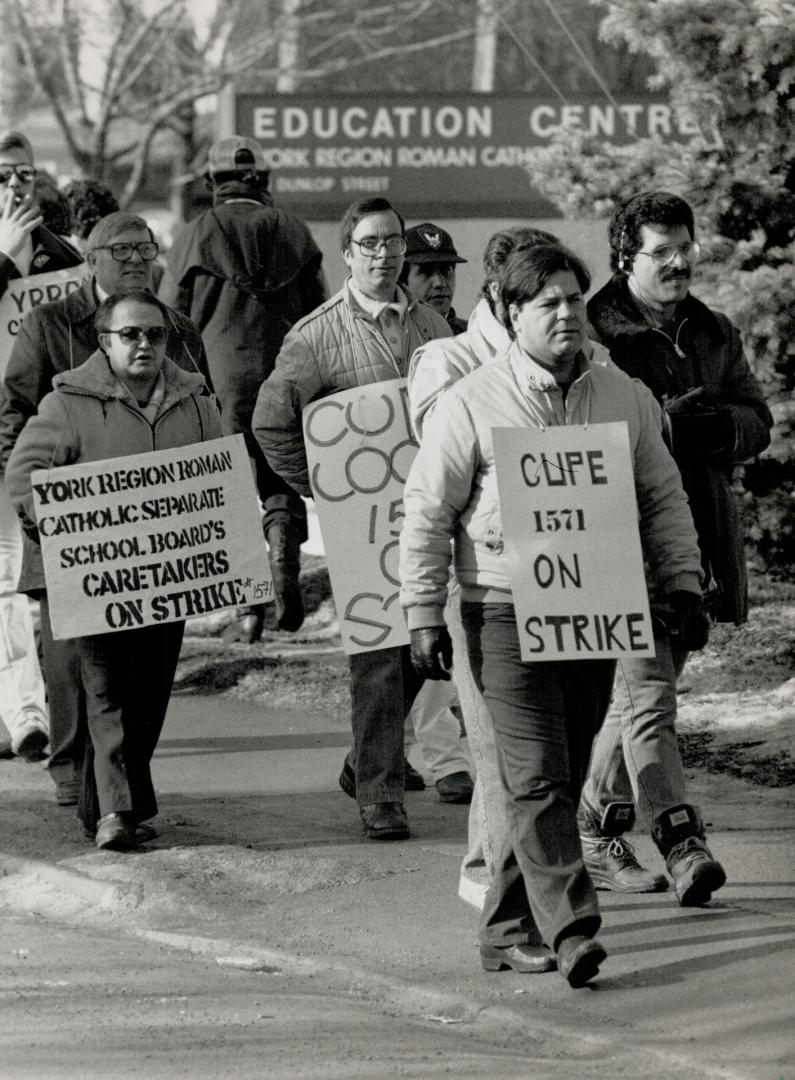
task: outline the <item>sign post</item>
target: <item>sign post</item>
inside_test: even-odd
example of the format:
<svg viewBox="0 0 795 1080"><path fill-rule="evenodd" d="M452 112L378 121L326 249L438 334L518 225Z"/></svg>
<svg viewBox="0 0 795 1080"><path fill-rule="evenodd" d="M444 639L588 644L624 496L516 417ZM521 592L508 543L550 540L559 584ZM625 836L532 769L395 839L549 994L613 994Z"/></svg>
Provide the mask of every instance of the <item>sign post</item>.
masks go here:
<svg viewBox="0 0 795 1080"><path fill-rule="evenodd" d="M494 429L493 440L501 513L523 661L614 659L630 656L654 656L655 650L644 570L627 424L623 422L553 427L545 429Z"/></svg>

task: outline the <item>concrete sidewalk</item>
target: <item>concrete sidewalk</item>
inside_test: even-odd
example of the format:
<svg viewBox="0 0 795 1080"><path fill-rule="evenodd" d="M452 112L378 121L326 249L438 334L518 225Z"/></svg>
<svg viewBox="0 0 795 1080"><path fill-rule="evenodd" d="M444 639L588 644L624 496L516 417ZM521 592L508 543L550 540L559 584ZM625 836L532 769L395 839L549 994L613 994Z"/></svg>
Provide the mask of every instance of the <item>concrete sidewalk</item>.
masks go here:
<svg viewBox="0 0 795 1080"><path fill-rule="evenodd" d="M681 910L672 894L603 898L603 940L610 957L590 988L573 993L558 975L485 974L480 968L476 945L477 914L456 899L459 863L464 851L467 808L440 803L433 789L406 796L413 838L407 843L377 844L363 837L354 802L341 793L336 782L349 737L346 722L298 707L262 708L225 694L178 693L174 697L155 763L155 784L160 798L159 839L142 851L125 855L99 852L77 836L72 809L55 807L50 780L42 768L0 760L4 812L0 824L0 904L72 923L97 926L256 969L275 965L299 979L322 977L327 985L365 1000L380 1013L423 1018L492 1040L497 1047L534 1044L578 1064L569 1075L644 1077L718 1077L753 1080L795 1076L795 792L753 788L742 781L695 775L690 788L712 822L711 843L729 873L729 882L707 909ZM635 836L638 854L651 865L657 858L647 837Z"/></svg>

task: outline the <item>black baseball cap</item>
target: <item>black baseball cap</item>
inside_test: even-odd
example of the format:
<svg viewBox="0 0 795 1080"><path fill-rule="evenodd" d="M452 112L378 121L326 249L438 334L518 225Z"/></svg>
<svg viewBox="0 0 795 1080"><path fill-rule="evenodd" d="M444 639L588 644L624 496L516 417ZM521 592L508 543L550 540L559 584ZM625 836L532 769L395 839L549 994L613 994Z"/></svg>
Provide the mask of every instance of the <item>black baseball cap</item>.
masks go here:
<svg viewBox="0 0 795 1080"><path fill-rule="evenodd" d="M456 250L451 235L443 229L429 222L425 222L406 230L405 237L407 246L404 258L406 262L419 264L428 263L464 263L468 261L461 257Z"/></svg>

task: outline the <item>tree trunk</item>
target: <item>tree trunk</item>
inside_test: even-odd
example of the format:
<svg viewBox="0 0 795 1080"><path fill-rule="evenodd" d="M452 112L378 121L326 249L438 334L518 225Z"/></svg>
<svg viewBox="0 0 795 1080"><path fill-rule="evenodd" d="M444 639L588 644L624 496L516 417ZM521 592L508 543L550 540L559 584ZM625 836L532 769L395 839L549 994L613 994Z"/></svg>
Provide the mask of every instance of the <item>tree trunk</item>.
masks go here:
<svg viewBox="0 0 795 1080"><path fill-rule="evenodd" d="M296 71L299 53L299 41L300 35L298 13L300 6L300 0L281 0L281 11L283 22L283 32L280 38L278 48L278 64L279 72L276 82L276 92L281 93L293 93L297 88L297 82Z"/></svg>
<svg viewBox="0 0 795 1080"><path fill-rule="evenodd" d="M20 67L17 49L16 34L10 31L13 26L13 15L6 0L0 0L0 24L5 30L0 36L0 130L7 130L17 126L20 116L20 94L19 87Z"/></svg>
<svg viewBox="0 0 795 1080"><path fill-rule="evenodd" d="M495 0L478 0L472 75L472 91L488 93L494 91L497 36L497 16L495 8Z"/></svg>

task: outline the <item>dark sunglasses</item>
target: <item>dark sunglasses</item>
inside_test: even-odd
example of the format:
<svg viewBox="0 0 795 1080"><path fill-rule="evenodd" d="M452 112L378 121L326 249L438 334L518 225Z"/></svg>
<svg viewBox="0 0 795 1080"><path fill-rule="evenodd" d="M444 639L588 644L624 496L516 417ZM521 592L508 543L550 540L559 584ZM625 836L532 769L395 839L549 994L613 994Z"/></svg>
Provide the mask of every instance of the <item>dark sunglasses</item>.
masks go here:
<svg viewBox="0 0 795 1080"><path fill-rule="evenodd" d="M127 326L119 329L107 329L102 333L117 334L125 345L131 346L136 345L146 338L150 345L155 346L163 345L167 339L167 328L162 326L145 327Z"/></svg>
<svg viewBox="0 0 795 1080"><path fill-rule="evenodd" d="M138 243L123 242L106 245L98 245L91 250L109 250L113 259L120 262L126 262L132 257L133 251L137 251L143 261L152 261L157 257L159 250L158 242L151 241Z"/></svg>
<svg viewBox="0 0 795 1080"><path fill-rule="evenodd" d="M21 182L26 183L32 182L36 176L36 171L35 167L28 165L6 165L0 167L0 185L4 185L8 184L12 176L16 175Z"/></svg>

